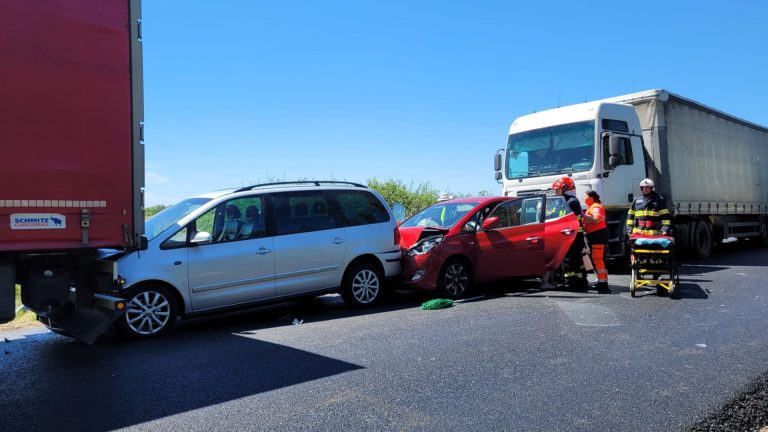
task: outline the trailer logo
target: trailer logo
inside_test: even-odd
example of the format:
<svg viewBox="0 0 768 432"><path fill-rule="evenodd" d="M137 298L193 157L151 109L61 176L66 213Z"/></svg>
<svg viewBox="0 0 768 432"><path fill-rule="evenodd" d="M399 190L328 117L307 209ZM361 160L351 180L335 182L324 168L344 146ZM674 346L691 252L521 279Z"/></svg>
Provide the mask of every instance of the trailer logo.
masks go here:
<svg viewBox="0 0 768 432"><path fill-rule="evenodd" d="M28 214L10 214L10 225L12 230L46 229L66 229L66 218L64 215L55 213L30 213Z"/></svg>

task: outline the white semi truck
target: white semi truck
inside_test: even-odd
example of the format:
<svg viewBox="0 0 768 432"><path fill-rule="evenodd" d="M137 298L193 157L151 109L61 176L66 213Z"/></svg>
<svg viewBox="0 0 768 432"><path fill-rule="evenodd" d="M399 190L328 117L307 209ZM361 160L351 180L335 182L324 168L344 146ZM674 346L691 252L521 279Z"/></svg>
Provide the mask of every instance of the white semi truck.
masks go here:
<svg viewBox="0 0 768 432"><path fill-rule="evenodd" d="M575 181L579 199L587 189L594 189L600 194L606 209L610 240L606 255L613 259L626 257L626 216L634 196L639 193L639 182L646 177L655 181L657 192L664 196L673 215L673 233L678 248L699 258L706 258L716 244L730 237L768 244L768 128L749 122L664 90L651 90L622 96L538 112L517 118L510 127L506 148L498 150L494 162L497 180L502 182L502 195L516 196L547 191L555 179L568 175Z"/></svg>

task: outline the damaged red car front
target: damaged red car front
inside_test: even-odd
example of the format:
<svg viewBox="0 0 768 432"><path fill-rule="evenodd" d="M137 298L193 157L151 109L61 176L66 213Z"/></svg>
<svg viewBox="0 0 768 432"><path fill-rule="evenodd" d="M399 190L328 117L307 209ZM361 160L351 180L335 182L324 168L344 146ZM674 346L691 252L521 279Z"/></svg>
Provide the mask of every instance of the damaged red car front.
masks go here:
<svg viewBox="0 0 768 432"><path fill-rule="evenodd" d="M425 291L439 290L441 294L451 298L459 298L466 294L474 284L510 278L534 277L559 267L576 234L578 223L574 215L566 211L563 197L549 197L542 194L522 197L488 197L455 199L438 203L413 215L398 227L403 255L403 281L406 285Z"/></svg>

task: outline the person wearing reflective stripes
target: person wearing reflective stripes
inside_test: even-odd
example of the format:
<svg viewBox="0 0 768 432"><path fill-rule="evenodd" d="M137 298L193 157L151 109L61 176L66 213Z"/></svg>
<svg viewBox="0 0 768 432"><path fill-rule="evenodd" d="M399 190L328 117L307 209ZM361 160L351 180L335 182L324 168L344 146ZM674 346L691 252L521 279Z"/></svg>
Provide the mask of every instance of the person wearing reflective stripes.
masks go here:
<svg viewBox="0 0 768 432"><path fill-rule="evenodd" d="M585 249L584 234L582 223L582 211L579 199L574 195L575 185L574 181L569 177L563 177L553 183L552 188L557 195L565 197L567 208L575 214L579 223L579 228L575 238L568 251L563 262L563 270L567 285L571 290L584 291L588 291L588 285L586 271L581 253Z"/></svg>
<svg viewBox="0 0 768 432"><path fill-rule="evenodd" d="M588 208L583 217L583 223L588 243L591 249L591 255L596 273L597 277L597 281L593 287L601 293L610 293L608 282L608 274L604 260L604 253L609 237L606 221L605 210L601 202L599 194L593 190L585 191L584 200Z"/></svg>
<svg viewBox="0 0 768 432"><path fill-rule="evenodd" d="M671 220L671 215L667 207L665 199L661 195L654 191L654 182L649 179L645 179L640 182L640 188L642 192L642 196L637 197L634 201L628 213L627 218L626 227L628 236L635 234L657 236L666 236L670 234Z"/></svg>

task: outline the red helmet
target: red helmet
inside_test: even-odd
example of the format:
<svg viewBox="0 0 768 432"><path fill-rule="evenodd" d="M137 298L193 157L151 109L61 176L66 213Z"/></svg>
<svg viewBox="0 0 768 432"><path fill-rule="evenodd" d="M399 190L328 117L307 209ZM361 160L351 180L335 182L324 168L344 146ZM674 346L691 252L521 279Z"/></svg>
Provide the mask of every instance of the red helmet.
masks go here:
<svg viewBox="0 0 768 432"><path fill-rule="evenodd" d="M561 189L564 191L575 190L575 184L573 180L569 177L563 177L553 182L552 187L553 190Z"/></svg>

